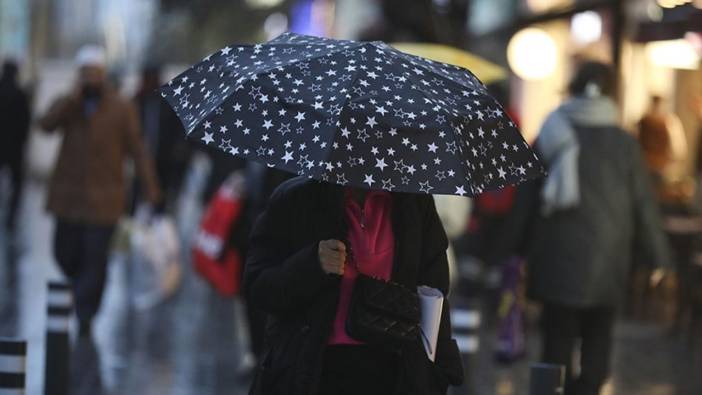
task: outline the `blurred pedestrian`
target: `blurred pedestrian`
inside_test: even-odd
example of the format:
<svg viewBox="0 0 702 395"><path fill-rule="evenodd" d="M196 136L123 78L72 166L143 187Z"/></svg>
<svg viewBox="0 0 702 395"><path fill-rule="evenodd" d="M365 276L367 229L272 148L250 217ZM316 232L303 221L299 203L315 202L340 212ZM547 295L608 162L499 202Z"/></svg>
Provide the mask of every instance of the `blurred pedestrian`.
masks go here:
<svg viewBox="0 0 702 395"><path fill-rule="evenodd" d="M389 342L362 341L352 335L348 329L358 317L350 308L361 273L368 277L399 283L411 289L421 284L436 288L448 294L449 278L446 250L448 242L431 197L426 195L403 194L343 187L300 177L285 182L276 191L256 223L251 236L245 276L245 290L251 304L268 314L265 352L251 394L445 394L449 384L458 385L463 381L463 369L457 345L452 339L448 302L444 302L435 362L430 362L419 340L392 348ZM387 294L382 294L375 303L387 303ZM395 309L401 309L403 304L396 300Z"/></svg>
<svg viewBox="0 0 702 395"><path fill-rule="evenodd" d="M140 136L138 116L133 104L119 96L106 81L104 50L100 46L89 45L81 48L77 55L78 83L74 91L56 100L40 121L41 127L47 131L59 130L64 134L56 166L49 185L47 208L56 218L54 245L55 257L64 274L71 280L81 335L89 335L93 318L99 308L105 283L109 244L115 225L124 211L126 202L124 162L129 156L133 159L149 200L153 205L159 202L160 194L153 167Z"/></svg>
<svg viewBox="0 0 702 395"><path fill-rule="evenodd" d="M11 178L12 191L10 199L10 205L5 226L12 232L16 224L17 213L21 194L23 175L23 160L26 142L28 137L31 114L28 96L22 89L18 82L18 67L15 62L8 60L3 63L0 79L0 170L8 168Z"/></svg>
<svg viewBox="0 0 702 395"><path fill-rule="evenodd" d="M134 99L139 113L142 127L143 138L148 151L155 162L156 172L163 194L163 198L165 206L171 206L177 197L189 157L189 145L183 136L183 127L176 115L168 104L161 97L157 90L161 85L161 68L155 65L149 65L143 69L141 77L141 84ZM136 192L139 184L135 184ZM138 198L138 192L133 195Z"/></svg>
<svg viewBox="0 0 702 395"><path fill-rule="evenodd" d="M654 181L654 186L661 197L665 198L669 193L667 186L680 179L677 167L684 163L687 157L687 143L684 131L678 117L674 114L665 111L663 97L655 95L651 98L650 107L638 123L638 131L639 139L644 155L645 162Z"/></svg>
<svg viewBox="0 0 702 395"><path fill-rule="evenodd" d="M588 62L580 66L569 86L570 97L547 117L535 146L547 164L549 173L545 181L534 182L519 189L513 225L525 235L523 247L528 260L530 296L542 302L543 362L562 364L567 368L566 394L597 394L608 376L615 311L625 293L634 254L637 262L659 265L668 264L669 253L640 149L635 140L617 126L617 108L612 99L614 92L613 72L610 67L600 63ZM571 361L580 338L580 371L575 377Z"/></svg>
<svg viewBox="0 0 702 395"><path fill-rule="evenodd" d="M656 181L658 179L662 180L664 171L669 164L672 158L672 153L670 137L665 119L659 109L662 99L659 95L651 97L651 108L641 119L638 124L638 137L643 151L645 162L650 172Z"/></svg>

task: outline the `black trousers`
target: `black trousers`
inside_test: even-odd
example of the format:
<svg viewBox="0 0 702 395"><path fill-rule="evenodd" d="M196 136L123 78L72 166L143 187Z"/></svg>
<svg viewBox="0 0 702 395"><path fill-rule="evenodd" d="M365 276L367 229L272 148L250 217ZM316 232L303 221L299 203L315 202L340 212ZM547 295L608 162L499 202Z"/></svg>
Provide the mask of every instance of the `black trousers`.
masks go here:
<svg viewBox="0 0 702 395"><path fill-rule="evenodd" d="M565 395L597 395L609 374L609 370L615 310L610 307L582 308L576 308L553 304L545 304L543 310L542 319L543 341L543 362L566 365L566 380ZM580 373L575 377L572 367L573 356L578 340L581 340L580 353Z"/></svg>
<svg viewBox="0 0 702 395"><path fill-rule="evenodd" d="M397 387L398 369L398 356L389 352L365 345L334 345L326 348L318 395L391 395L395 393Z"/></svg>
<svg viewBox="0 0 702 395"><path fill-rule="evenodd" d="M70 279L73 290L76 312L79 320L83 322L89 322L96 314L100 306L106 280L106 276L109 246L114 229L114 225L98 225L68 221L59 218L57 221L54 240L54 255L65 276Z"/></svg>
<svg viewBox="0 0 702 395"><path fill-rule="evenodd" d="M8 215L6 221L6 227L10 230L14 230L16 222L22 190L23 182L23 171L22 167L23 163L23 157L20 155L14 155L14 158L0 158L0 171L4 166L9 170L11 181L12 194L10 198Z"/></svg>

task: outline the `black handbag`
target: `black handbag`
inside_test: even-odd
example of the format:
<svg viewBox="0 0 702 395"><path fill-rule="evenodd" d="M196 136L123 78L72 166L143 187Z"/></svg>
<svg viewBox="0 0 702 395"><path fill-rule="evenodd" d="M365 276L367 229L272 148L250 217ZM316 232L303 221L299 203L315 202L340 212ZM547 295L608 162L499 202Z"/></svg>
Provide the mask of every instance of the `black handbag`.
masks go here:
<svg viewBox="0 0 702 395"><path fill-rule="evenodd" d="M417 293L401 284L392 281L388 282L359 273L355 281L345 326L348 335L355 339L371 344L377 344L387 346L397 346L417 341L420 335L420 314L419 299Z"/></svg>

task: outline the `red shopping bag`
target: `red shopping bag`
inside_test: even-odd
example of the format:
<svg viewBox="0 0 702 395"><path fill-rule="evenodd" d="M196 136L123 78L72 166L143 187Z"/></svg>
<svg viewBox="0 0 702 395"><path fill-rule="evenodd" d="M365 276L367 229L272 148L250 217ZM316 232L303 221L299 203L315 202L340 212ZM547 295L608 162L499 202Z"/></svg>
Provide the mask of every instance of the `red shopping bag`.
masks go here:
<svg viewBox="0 0 702 395"><path fill-rule="evenodd" d="M228 244L230 234L236 223L242 216L243 202L242 196L243 182L243 176L239 173L235 173L227 179L215 194L206 209L196 236L192 250L193 264L197 272L221 294L227 296L235 295L239 293L242 265L242 258L238 250Z"/></svg>

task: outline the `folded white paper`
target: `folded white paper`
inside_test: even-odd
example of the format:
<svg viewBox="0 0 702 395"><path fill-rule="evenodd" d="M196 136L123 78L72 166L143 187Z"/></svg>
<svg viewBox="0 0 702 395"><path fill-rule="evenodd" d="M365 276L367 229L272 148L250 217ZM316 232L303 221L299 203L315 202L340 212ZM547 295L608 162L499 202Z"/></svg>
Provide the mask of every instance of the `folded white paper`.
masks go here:
<svg viewBox="0 0 702 395"><path fill-rule="evenodd" d="M420 302L421 316L421 325L422 339L428 358L434 363L436 356L436 348L441 320L441 315L444 297L440 290L426 286L419 286L417 290Z"/></svg>

